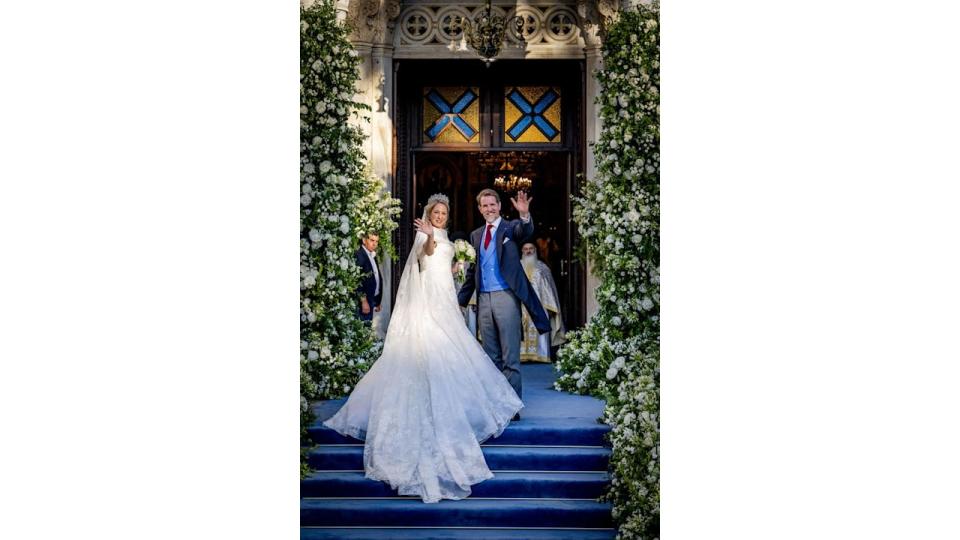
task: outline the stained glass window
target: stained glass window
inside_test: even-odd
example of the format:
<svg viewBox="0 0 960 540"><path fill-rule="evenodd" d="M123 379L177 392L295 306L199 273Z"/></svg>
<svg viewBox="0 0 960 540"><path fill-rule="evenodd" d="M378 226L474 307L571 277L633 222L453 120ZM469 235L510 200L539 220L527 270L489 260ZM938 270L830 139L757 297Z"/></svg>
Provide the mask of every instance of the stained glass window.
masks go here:
<svg viewBox="0 0 960 540"><path fill-rule="evenodd" d="M423 130L424 142L433 143L479 143L480 138L479 121L479 91L477 87L433 87L423 88Z"/></svg>
<svg viewBox="0 0 960 540"><path fill-rule="evenodd" d="M561 143L561 94L559 88L546 86L520 86L505 88L504 119L504 143Z"/></svg>

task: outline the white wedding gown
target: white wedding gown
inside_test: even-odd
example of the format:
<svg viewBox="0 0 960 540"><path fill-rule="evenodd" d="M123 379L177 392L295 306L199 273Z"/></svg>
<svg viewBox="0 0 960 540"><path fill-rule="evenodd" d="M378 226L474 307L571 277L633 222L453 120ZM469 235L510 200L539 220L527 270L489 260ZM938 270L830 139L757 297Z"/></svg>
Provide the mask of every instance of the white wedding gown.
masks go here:
<svg viewBox="0 0 960 540"><path fill-rule="evenodd" d="M417 495L425 502L466 498L471 492L471 485L493 477L482 454L480 443L501 433L523 404L502 373L498 370L466 327L456 297L451 269L454 249L444 230L435 229L434 236L437 243L433 256L422 253L426 234L419 231L402 275L396 303L381 356L357 385L342 408L323 424L342 434L365 440L364 467L368 478L387 482L402 495Z"/></svg>

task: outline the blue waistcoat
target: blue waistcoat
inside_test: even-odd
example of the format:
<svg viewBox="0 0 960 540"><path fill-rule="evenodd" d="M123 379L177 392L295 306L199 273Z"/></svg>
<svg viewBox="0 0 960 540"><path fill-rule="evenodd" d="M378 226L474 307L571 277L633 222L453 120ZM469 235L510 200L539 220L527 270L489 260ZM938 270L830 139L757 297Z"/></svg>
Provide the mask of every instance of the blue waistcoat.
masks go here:
<svg viewBox="0 0 960 540"><path fill-rule="evenodd" d="M483 241L481 238L481 252L479 256L479 264L481 267L481 277L480 292L491 292L505 290L509 288L500 271L500 264L497 256L496 235L496 230L494 230L488 248L483 248ZM486 230L484 230L482 238L485 238Z"/></svg>

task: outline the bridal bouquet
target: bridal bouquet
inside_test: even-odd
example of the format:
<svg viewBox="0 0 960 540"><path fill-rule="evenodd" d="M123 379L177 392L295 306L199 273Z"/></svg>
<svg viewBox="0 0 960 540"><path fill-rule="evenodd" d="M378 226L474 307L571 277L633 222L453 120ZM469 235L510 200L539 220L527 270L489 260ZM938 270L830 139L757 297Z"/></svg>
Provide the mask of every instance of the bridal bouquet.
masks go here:
<svg viewBox="0 0 960 540"><path fill-rule="evenodd" d="M474 263L476 260L476 252L471 244L464 240L456 240L454 243L454 260L458 262L457 279L459 283L465 282L465 271L466 267L465 263Z"/></svg>

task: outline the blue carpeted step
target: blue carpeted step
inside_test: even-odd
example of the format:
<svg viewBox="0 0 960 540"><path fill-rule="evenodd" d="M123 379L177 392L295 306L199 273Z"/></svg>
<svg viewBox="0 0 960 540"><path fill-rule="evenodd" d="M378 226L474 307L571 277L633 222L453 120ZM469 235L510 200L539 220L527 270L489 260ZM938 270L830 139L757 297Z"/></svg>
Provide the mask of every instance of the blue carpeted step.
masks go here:
<svg viewBox="0 0 960 540"><path fill-rule="evenodd" d="M495 477L473 486L471 497L508 498L562 498L595 499L601 496L609 480L607 473L601 472L524 472L494 471ZM397 495L395 491L386 483L366 478L363 472L332 471L314 472L307 478L301 481L301 497L388 497Z"/></svg>
<svg viewBox="0 0 960 540"><path fill-rule="evenodd" d="M551 528L566 527L589 528L608 528L612 526L610 504L589 500L553 499L486 499L470 498L458 501L446 500L427 505L417 498L385 498L381 499L301 499L301 526L334 526L338 527L361 526L425 526L448 527L538 527Z"/></svg>
<svg viewBox="0 0 960 540"><path fill-rule="evenodd" d="M300 540L381 540L385 539L402 540L613 540L617 532L613 529L534 529L462 528L375 528L301 528Z"/></svg>
<svg viewBox="0 0 960 540"><path fill-rule="evenodd" d="M510 423L499 437L490 439L485 444L504 445L562 445L601 446L605 444L604 436L611 427L588 418L533 417ZM362 441L342 435L316 421L308 430L312 441L317 444L362 444Z"/></svg>
<svg viewBox="0 0 960 540"><path fill-rule="evenodd" d="M606 471L611 450L601 447L587 447L507 446L483 446L483 453L488 467L493 470L548 471ZM350 445L348 446L322 446L314 448L309 455L309 463L312 468L319 471L342 470L363 470L363 445Z"/></svg>
<svg viewBox="0 0 960 540"><path fill-rule="evenodd" d="M309 429L313 441L322 445L311 452L310 465L319 470L301 483L301 538L305 540L418 539L479 540L538 540L609 539L614 537L609 504L592 500L606 488L609 453L604 436L610 428L596 421L603 413L604 402L587 396L579 396L553 390L556 373L552 365L525 365L521 367L524 383L522 420L512 422L498 438L484 442L484 455L496 477L474 486L470 499L427 504L414 497L397 497L387 484L366 479L362 470L363 442L343 437L320 425L343 405L345 399L328 400L311 404L318 420Z"/></svg>

